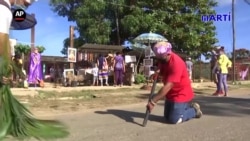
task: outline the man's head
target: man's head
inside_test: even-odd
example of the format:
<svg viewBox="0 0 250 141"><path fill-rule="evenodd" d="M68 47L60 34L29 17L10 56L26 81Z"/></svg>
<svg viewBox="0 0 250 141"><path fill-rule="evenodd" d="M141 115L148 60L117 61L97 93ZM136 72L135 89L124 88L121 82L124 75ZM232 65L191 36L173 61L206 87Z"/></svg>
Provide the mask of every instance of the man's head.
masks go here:
<svg viewBox="0 0 250 141"><path fill-rule="evenodd" d="M224 46L218 46L217 49L217 54L219 55L224 53Z"/></svg>
<svg viewBox="0 0 250 141"><path fill-rule="evenodd" d="M121 55L121 52L117 51L119 52L116 52L116 55Z"/></svg>
<svg viewBox="0 0 250 141"><path fill-rule="evenodd" d="M155 44L153 48L153 52L155 53L156 58L165 62L168 62L170 58L170 56L172 52L172 45L168 42L159 42Z"/></svg>
<svg viewBox="0 0 250 141"><path fill-rule="evenodd" d="M34 48L34 53L39 53L39 51L37 47Z"/></svg>

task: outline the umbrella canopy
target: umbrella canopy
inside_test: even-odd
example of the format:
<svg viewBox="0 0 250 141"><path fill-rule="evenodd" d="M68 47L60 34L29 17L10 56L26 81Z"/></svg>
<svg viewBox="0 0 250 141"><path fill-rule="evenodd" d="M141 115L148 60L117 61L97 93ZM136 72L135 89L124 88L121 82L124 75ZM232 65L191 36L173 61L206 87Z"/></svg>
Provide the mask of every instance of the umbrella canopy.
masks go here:
<svg viewBox="0 0 250 141"><path fill-rule="evenodd" d="M134 39L135 42L144 43L153 43L161 41L167 41L167 39L161 35L154 33L144 33L138 36Z"/></svg>
<svg viewBox="0 0 250 141"><path fill-rule="evenodd" d="M140 43L132 43L129 41L125 40L123 44L121 45L124 47L130 49L132 49L132 47L141 48L146 48L147 46Z"/></svg>
<svg viewBox="0 0 250 141"><path fill-rule="evenodd" d="M123 44L121 45L124 47L130 49L132 49L132 43L126 40L125 40Z"/></svg>
<svg viewBox="0 0 250 141"><path fill-rule="evenodd" d="M29 29L33 27L37 24L37 22L35 18L36 17L34 17L30 14L26 13L26 18L25 20L21 22L17 22L14 20L12 20L11 26L11 30L24 30ZM11 9L12 13L16 10L14 8Z"/></svg>

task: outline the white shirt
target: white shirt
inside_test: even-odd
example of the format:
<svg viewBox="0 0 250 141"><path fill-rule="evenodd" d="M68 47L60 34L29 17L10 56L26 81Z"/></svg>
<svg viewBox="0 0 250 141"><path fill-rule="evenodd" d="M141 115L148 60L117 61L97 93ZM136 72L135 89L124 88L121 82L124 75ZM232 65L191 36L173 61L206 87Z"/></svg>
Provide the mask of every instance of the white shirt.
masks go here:
<svg viewBox="0 0 250 141"><path fill-rule="evenodd" d="M98 76L98 67L96 67L92 69L92 72L93 76Z"/></svg>
<svg viewBox="0 0 250 141"><path fill-rule="evenodd" d="M1 19L0 20L0 33L2 33L9 34L9 30L11 25L12 20L13 16L12 18L12 13L6 6L2 5L0 5L0 12L1 10L0 15ZM9 0L3 0L10 6L11 6Z"/></svg>

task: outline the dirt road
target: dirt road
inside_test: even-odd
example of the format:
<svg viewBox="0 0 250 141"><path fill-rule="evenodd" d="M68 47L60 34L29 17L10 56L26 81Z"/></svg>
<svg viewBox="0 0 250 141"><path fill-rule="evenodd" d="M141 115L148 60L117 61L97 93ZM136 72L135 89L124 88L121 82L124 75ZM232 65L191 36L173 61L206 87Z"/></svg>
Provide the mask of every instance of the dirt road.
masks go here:
<svg viewBox="0 0 250 141"><path fill-rule="evenodd" d="M43 117L45 118L59 119L60 120L67 124L70 130L71 134L68 138L62 139L58 139L58 141L150 141L154 140L161 141L168 141L166 140L175 141L248 141L250 137L250 98L249 100L250 93L250 89L246 88L245 89L233 90L229 93L231 97L213 97L206 94L200 94L196 96L195 101L197 101L201 104L204 115L201 119L195 119L179 125L170 125L165 123L163 117L163 101L159 103L150 116L147 127L142 127L141 125L144 117L146 100L142 103L132 104L125 106L117 106L109 108L102 108L73 112L57 115ZM37 116L42 117L42 114Z"/></svg>

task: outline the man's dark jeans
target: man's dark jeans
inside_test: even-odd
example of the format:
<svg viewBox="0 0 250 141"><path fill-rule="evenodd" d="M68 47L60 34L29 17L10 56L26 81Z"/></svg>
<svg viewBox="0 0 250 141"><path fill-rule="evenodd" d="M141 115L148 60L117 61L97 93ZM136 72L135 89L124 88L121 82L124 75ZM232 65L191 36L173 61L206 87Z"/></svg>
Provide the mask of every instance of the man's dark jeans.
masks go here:
<svg viewBox="0 0 250 141"><path fill-rule="evenodd" d="M164 112L164 116L169 123L176 124L186 121L190 119L195 118L196 114L196 112L194 108L192 107L190 107L190 103L188 102L183 103L168 101L167 99L165 102Z"/></svg>

